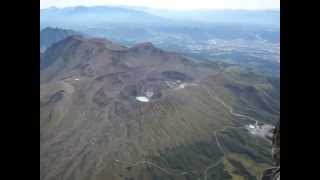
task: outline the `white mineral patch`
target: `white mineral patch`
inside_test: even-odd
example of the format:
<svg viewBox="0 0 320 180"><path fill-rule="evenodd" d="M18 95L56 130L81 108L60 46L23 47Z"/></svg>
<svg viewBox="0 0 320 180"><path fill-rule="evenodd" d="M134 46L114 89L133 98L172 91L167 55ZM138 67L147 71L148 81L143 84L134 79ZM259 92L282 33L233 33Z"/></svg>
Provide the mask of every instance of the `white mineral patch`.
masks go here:
<svg viewBox="0 0 320 180"><path fill-rule="evenodd" d="M251 125L251 124L247 126L247 128L251 134L256 135L261 137L265 137L264 138L268 136L274 127L270 125L266 124L259 126L255 125Z"/></svg>
<svg viewBox="0 0 320 180"><path fill-rule="evenodd" d="M179 85L179 88L183 88L181 89L185 88L185 84L183 83Z"/></svg>
<svg viewBox="0 0 320 180"><path fill-rule="evenodd" d="M175 88L177 85L175 82L167 81L165 81L168 87L171 88Z"/></svg>
<svg viewBox="0 0 320 180"><path fill-rule="evenodd" d="M141 102L149 102L149 99L147 97L143 96L139 96L135 98L137 99L135 100L137 100Z"/></svg>
<svg viewBox="0 0 320 180"><path fill-rule="evenodd" d="M197 86L197 84L193 83L182 83L175 89L182 89L188 86Z"/></svg>
<svg viewBox="0 0 320 180"><path fill-rule="evenodd" d="M76 78L73 80L80 81L78 80L80 79Z"/></svg>
<svg viewBox="0 0 320 180"><path fill-rule="evenodd" d="M152 97L154 93L151 91L147 91L146 94L147 97L150 98Z"/></svg>

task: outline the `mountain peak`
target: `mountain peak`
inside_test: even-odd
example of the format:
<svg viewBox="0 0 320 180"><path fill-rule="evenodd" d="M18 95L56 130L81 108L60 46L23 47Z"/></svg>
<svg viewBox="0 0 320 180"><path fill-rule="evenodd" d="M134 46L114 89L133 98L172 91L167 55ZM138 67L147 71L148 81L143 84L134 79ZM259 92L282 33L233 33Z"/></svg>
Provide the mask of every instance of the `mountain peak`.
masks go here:
<svg viewBox="0 0 320 180"><path fill-rule="evenodd" d="M78 35L77 34L69 36L62 40L56 43L57 44L62 44L76 42L80 43L81 42L85 42L86 40L82 35Z"/></svg>
<svg viewBox="0 0 320 180"><path fill-rule="evenodd" d="M66 38L66 39L73 40L79 40L84 41L85 39L82 35L74 34L76 35L72 35Z"/></svg>
<svg viewBox="0 0 320 180"><path fill-rule="evenodd" d="M132 49L155 49L156 47L150 42L142 42L144 43L140 43L133 46Z"/></svg>
<svg viewBox="0 0 320 180"><path fill-rule="evenodd" d="M42 31L55 30L59 29L60 28L48 27L44 27L46 28L42 29Z"/></svg>
<svg viewBox="0 0 320 180"><path fill-rule="evenodd" d="M70 36L76 35L80 35L81 33L71 30L67 29L63 29L55 27L47 27L43 29L42 29L40 33L40 47L44 50L51 46L51 45L60 41Z"/></svg>

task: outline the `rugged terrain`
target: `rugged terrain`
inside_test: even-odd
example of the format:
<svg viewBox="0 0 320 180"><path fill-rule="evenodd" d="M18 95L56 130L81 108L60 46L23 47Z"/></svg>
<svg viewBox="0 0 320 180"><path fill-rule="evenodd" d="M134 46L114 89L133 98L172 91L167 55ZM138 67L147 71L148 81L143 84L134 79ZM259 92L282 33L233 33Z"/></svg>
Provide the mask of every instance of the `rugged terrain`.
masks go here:
<svg viewBox="0 0 320 180"><path fill-rule="evenodd" d="M266 77L240 69L236 66L215 62L194 62L176 53L163 51L150 43L141 43L128 48L104 39L93 38L89 39L81 36L71 36L51 46L41 55L40 110L40 180L66 179L89 180L123 179L127 180L168 179L213 179L218 180L259 179L263 170L273 165L270 155L271 143L268 137L279 116L280 109L279 96L279 79Z"/></svg>

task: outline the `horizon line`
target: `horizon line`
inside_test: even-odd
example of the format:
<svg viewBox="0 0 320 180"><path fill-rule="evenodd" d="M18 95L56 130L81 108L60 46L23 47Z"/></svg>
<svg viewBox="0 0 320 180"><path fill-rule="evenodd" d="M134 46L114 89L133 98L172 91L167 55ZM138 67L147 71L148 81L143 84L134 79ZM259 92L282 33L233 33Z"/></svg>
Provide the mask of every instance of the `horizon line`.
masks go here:
<svg viewBox="0 0 320 180"><path fill-rule="evenodd" d="M96 7L111 7L126 8L130 9L131 8L137 8L154 9L159 10L176 11L211 11L209 10L218 11L236 10L251 11L280 11L280 8L273 8L257 9L253 9L247 8L249 9L239 8L203 8L187 9L161 8L151 7L143 6L139 6L121 5L77 5L75 6L65 6L63 7L51 6L43 8L40 7L40 10L51 9L59 9L70 8L85 7L89 8Z"/></svg>

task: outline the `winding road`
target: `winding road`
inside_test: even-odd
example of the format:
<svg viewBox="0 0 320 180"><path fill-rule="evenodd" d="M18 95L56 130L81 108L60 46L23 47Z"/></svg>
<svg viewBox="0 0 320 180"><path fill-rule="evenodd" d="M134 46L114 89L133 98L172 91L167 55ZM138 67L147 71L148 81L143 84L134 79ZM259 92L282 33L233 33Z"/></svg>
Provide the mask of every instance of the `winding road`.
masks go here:
<svg viewBox="0 0 320 180"><path fill-rule="evenodd" d="M223 154L223 155L220 160L206 167L204 171L203 172L203 180L207 180L208 176L208 172L219 165L221 163L222 163L226 153L221 144L220 143L217 133L220 132L224 131L229 128L246 128L244 127L240 127L228 126L220 130L214 131L215 140L219 149ZM161 167L155 163L144 160L131 164L129 163L121 162L118 160L114 160L118 163L124 163L131 167L137 166L145 164L152 166L170 175L177 175L181 176L185 175L189 173L196 172L194 171L188 171L190 172L184 171L179 172L181 173L173 172L174 171L181 171L177 169L173 169L169 170L170 168ZM266 123L256 120L256 119L246 115L241 114L234 112L233 108L225 103L221 98L219 98L213 90L209 90L207 87L203 86L206 90L209 95L225 107L231 115L241 118L245 118L249 120L254 121L257 127L259 123L263 124L267 124Z"/></svg>

